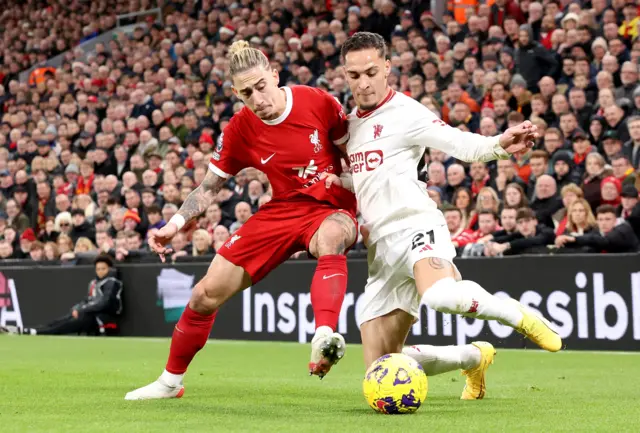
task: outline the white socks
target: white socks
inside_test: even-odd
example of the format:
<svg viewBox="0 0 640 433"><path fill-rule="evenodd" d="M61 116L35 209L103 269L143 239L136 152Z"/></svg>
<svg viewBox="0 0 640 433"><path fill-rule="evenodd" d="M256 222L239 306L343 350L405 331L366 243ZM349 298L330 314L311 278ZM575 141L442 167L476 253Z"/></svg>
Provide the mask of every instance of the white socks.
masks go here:
<svg viewBox="0 0 640 433"><path fill-rule="evenodd" d="M497 320L506 325L517 327L522 320L523 316L516 303L503 300L489 293L475 282L467 280L457 281L449 277L438 281L423 294L422 301L431 308L440 312L460 315L487 320Z"/></svg>
<svg viewBox="0 0 640 433"><path fill-rule="evenodd" d="M181 386L183 380L184 374L173 374L169 372L165 369L161 375L159 379L160 380L165 384L171 387Z"/></svg>
<svg viewBox="0 0 640 433"><path fill-rule="evenodd" d="M451 371L460 369L467 370L475 367L479 365L481 360L481 350L474 346L470 344L463 346L441 346L421 345L406 347L403 349L402 353L416 360L423 368L427 376L432 376Z"/></svg>

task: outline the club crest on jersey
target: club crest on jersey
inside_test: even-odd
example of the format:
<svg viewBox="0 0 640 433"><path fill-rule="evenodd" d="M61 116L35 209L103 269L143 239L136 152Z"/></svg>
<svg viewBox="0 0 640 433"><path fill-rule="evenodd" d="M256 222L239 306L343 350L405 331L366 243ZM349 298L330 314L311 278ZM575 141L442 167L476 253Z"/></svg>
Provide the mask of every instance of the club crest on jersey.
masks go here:
<svg viewBox="0 0 640 433"><path fill-rule="evenodd" d="M383 125L377 124L373 126L374 130L373 132L374 134L374 139L376 139L380 137L383 129Z"/></svg>
<svg viewBox="0 0 640 433"><path fill-rule="evenodd" d="M309 138L312 145L314 145L314 152L316 153L320 152L321 149L322 151L322 145L320 141L319 134L318 130L316 128L313 133L309 135Z"/></svg>
<svg viewBox="0 0 640 433"><path fill-rule="evenodd" d="M365 171L372 171L379 167L383 162L383 152L380 150L370 150L372 151L360 152L354 153L349 155L350 165L353 173L357 173Z"/></svg>

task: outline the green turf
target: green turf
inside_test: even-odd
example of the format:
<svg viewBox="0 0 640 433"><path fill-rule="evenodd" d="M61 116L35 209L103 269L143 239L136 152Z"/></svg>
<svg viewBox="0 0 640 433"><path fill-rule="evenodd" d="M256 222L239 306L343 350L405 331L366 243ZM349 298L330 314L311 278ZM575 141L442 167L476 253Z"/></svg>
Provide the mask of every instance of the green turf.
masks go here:
<svg viewBox="0 0 640 433"><path fill-rule="evenodd" d="M186 394L182 400L131 402L122 400L126 392L154 380L162 370L168 347L168 340L61 338L2 336L0 340L0 432L248 432L409 432L535 432L640 431L638 410L640 355L571 352L552 354L535 351L499 351L488 377L489 389L485 401L459 401L463 381L458 372L430 378L428 401L415 415L395 416L377 415L365 403L361 393L362 357L360 346L350 346L344 360L322 381L305 375L309 346L281 343L211 342L194 361L186 381Z"/></svg>

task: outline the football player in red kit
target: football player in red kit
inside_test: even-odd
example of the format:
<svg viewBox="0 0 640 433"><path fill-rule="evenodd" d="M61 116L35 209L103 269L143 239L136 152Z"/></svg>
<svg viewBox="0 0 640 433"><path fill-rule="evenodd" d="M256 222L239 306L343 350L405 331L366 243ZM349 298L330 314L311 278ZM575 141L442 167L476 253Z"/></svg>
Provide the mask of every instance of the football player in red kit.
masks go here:
<svg viewBox="0 0 640 433"><path fill-rule="evenodd" d="M184 394L183 377L191 360L207 341L219 307L233 295L256 283L297 251L306 250L319 259L311 285L311 300L316 326L309 369L310 373L323 377L344 354L344 339L335 331L347 283L346 251L357 240L356 205L355 195L338 185L327 189L320 178L329 174L341 175L341 154L338 147L348 141L348 122L340 104L327 93L305 86L278 88L278 73L269 67L269 61L263 53L248 46L245 41L238 41L230 47L230 70L236 94L246 106L230 120L214 152L205 179L187 198L176 215L149 240L150 247L163 257L170 252L166 245L184 225L205 211L229 177L246 167L257 167L267 175L273 190L273 199L265 205L241 227L217 253L205 277L195 286L190 300L174 330L166 369L155 382L126 394L126 400L178 398Z"/></svg>

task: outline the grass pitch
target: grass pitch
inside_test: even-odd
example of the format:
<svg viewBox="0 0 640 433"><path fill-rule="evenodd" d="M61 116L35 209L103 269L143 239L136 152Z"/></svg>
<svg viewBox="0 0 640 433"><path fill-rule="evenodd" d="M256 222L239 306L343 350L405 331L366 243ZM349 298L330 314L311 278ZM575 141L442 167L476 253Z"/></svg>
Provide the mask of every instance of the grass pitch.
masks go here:
<svg viewBox="0 0 640 433"><path fill-rule="evenodd" d="M487 397L481 401L459 401L464 379L457 372L429 378L428 401L413 415L387 416L374 413L365 403L361 389L363 370L361 346L348 346L346 358L322 381L306 375L309 346L286 343L211 342L196 358L185 381L186 393L181 400L129 402L123 400L124 394L155 379L163 369L170 340L66 338L19 336L1 336L0 341L0 432L19 432L296 432L463 432L638 432L640 385L640 354L569 352L554 354L532 351L498 350L496 361L489 371Z"/></svg>

